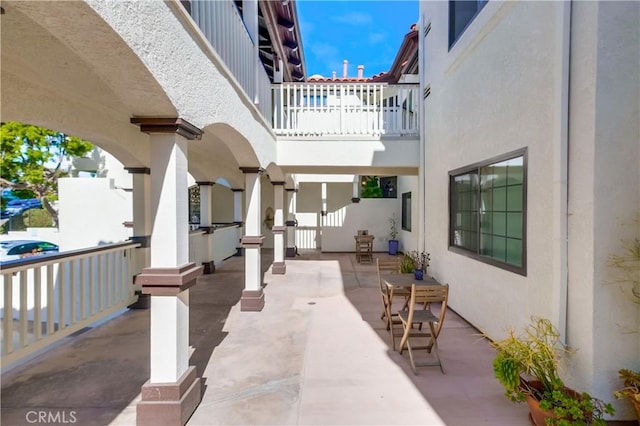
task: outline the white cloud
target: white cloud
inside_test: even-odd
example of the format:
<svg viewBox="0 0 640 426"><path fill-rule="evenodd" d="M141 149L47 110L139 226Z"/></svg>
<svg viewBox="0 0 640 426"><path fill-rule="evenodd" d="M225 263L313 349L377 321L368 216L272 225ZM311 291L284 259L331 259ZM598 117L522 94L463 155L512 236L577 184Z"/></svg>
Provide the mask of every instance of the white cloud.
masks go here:
<svg viewBox="0 0 640 426"><path fill-rule="evenodd" d="M308 37L313 33L315 29L315 25L312 22L304 20L299 20L300 28L303 33Z"/></svg>
<svg viewBox="0 0 640 426"><path fill-rule="evenodd" d="M360 12L350 12L343 15L336 16L332 16L330 19L335 22L358 26L368 25L372 23L372 15Z"/></svg>
<svg viewBox="0 0 640 426"><path fill-rule="evenodd" d="M369 33L369 43L372 44L378 44L384 42L387 38L387 34L385 33L376 33L373 32Z"/></svg>

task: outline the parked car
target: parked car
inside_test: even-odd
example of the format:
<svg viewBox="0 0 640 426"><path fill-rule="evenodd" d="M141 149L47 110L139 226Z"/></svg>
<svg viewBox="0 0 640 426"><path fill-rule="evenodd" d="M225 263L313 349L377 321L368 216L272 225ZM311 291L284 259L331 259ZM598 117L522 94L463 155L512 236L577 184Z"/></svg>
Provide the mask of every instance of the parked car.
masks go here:
<svg viewBox="0 0 640 426"><path fill-rule="evenodd" d="M45 241L23 240L9 240L0 242L0 261L6 261L13 260L36 255L41 255L49 253L57 253L59 249L58 245Z"/></svg>
<svg viewBox="0 0 640 426"><path fill-rule="evenodd" d="M38 199L35 198L31 199L15 199L8 202L6 206L5 210L2 211L2 218L10 217L23 212L29 209L34 208L42 208L42 202Z"/></svg>

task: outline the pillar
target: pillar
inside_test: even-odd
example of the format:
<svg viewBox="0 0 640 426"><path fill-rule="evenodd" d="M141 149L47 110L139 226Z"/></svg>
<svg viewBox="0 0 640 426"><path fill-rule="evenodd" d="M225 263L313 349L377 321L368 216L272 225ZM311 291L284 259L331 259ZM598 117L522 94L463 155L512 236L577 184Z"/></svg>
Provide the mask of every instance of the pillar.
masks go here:
<svg viewBox="0 0 640 426"><path fill-rule="evenodd" d="M244 190L242 189L232 189L233 193L234 207L234 218L233 220L236 225L238 225L238 242L236 256L242 256L243 252L241 243L241 239L244 234L243 212L243 208L242 197Z"/></svg>
<svg viewBox="0 0 640 426"><path fill-rule="evenodd" d="M140 247L134 251L134 263L133 268L135 276L143 269L150 266L151 222L150 201L150 169L145 167L127 167L125 168L132 176L132 188L133 186L132 201L133 235L130 240L140 243ZM139 295L138 301L129 307L137 309L141 308L145 309L149 307L149 296L141 294L142 287L136 283L135 290Z"/></svg>
<svg viewBox="0 0 640 426"><path fill-rule="evenodd" d="M323 227L327 225L326 223L326 219L328 211L327 204L327 183L323 182L324 183L321 183L321 214L320 227ZM321 236L321 233L316 234ZM317 247L321 247L320 245Z"/></svg>
<svg viewBox="0 0 640 426"><path fill-rule="evenodd" d="M212 223L212 188L215 184L214 182L198 181L195 183L199 186L200 196L200 223L201 227L210 227Z"/></svg>
<svg viewBox="0 0 640 426"><path fill-rule="evenodd" d="M274 206L275 210L274 217L274 226L271 228L274 235L274 259L272 267L272 274L286 274L286 265L284 261L285 249L285 237L286 227L284 221L284 186L285 182L272 182L274 189Z"/></svg>
<svg viewBox="0 0 640 426"><path fill-rule="evenodd" d="M359 194L360 196L360 186L359 177L357 174L354 179L355 179L353 183L353 196L350 200L354 203L359 203L360 199Z"/></svg>
<svg viewBox="0 0 640 426"><path fill-rule="evenodd" d="M185 424L201 400L201 383L194 366L189 366L189 288L194 285L203 268L188 261L189 233L187 171L187 140L199 138L202 131L182 119L144 118L132 118L131 123L140 125L142 131L150 134L150 151L152 176L150 188L151 200L151 263L135 280L142 285L143 293L151 295L150 322L150 379L142 386L141 399L137 406L137 425Z"/></svg>
<svg viewBox="0 0 640 426"><path fill-rule="evenodd" d="M261 175L265 170L255 167L242 167L240 168L245 175L245 233L242 238L241 243L244 250L245 264L245 287L242 293L241 300L241 311L261 311L264 306L264 296L262 284L261 257L261 247L263 243L264 236L260 234L261 226Z"/></svg>
<svg viewBox="0 0 640 426"><path fill-rule="evenodd" d="M215 272L215 263L214 263L212 235L214 231L212 224L212 188L215 182L199 181L195 182L199 186L200 198L200 229L206 231L205 240L206 247L205 248L205 260L202 264L204 268L203 273L208 274Z"/></svg>
<svg viewBox="0 0 640 426"><path fill-rule="evenodd" d="M287 219L286 223L287 231L286 257L296 257L295 234L295 227L297 226L297 222L295 217L296 209L296 195L297 189L288 188L286 189L287 197Z"/></svg>

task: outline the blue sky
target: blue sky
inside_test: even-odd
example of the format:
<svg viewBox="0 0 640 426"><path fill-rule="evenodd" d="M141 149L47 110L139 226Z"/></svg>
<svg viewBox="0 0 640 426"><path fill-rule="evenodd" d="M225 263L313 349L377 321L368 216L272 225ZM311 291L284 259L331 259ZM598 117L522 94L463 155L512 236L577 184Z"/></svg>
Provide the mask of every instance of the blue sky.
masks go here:
<svg viewBox="0 0 640 426"><path fill-rule="evenodd" d="M389 70L405 35L410 30L410 26L418 20L418 1L388 0L371 1L361 0L299 0L296 2L306 64L307 77L317 73L329 78L335 70L338 77L342 77L343 63L345 59L349 61L348 76L353 77L357 76L357 65L364 65L364 76L368 77Z"/></svg>

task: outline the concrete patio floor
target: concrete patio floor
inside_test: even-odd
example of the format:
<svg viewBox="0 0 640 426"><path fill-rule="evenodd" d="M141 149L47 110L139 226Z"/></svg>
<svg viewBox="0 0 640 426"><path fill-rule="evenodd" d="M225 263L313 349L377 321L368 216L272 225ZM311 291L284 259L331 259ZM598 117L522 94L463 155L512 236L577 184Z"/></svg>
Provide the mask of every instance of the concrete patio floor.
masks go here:
<svg viewBox="0 0 640 426"><path fill-rule="evenodd" d="M214 274L201 277L191 292L190 342L194 349L190 364L196 366L204 381L204 395L201 403L189 421L188 425L483 425L530 425L526 405L514 405L506 399L492 372L493 351L477 331L452 311L448 312L439 340L440 352L446 375L436 367L421 368L418 375L412 374L406 352L402 355L390 349L389 335L380 316L382 308L374 264L356 264L354 254L307 252L287 261L287 275L272 275L269 268L273 256L265 249L263 259L266 304L262 312L240 312L239 303L244 277L243 258L234 257L219 266ZM2 425L32 425L33 412L57 413L59 424L100 425L133 425L140 388L149 376L149 311L132 310L106 323L70 338L54 349L2 375L1 421ZM373 258L389 256L383 253L375 253Z"/></svg>

